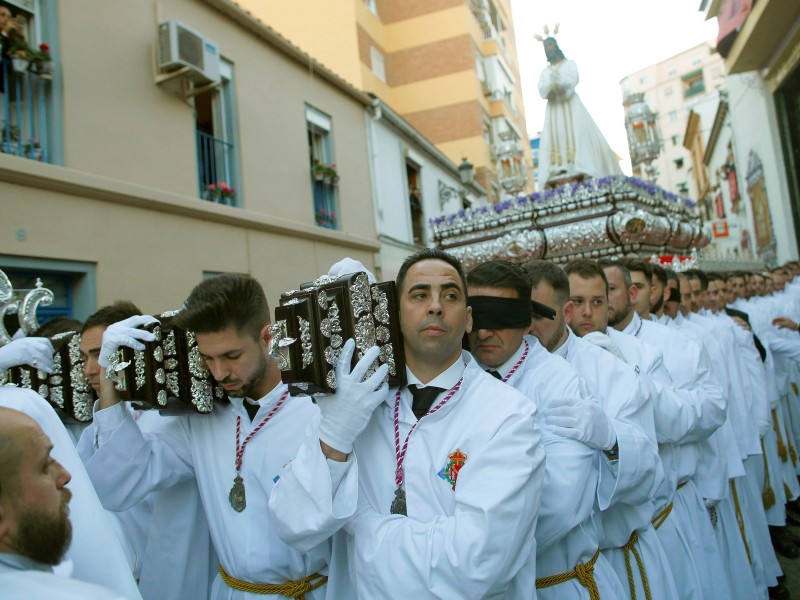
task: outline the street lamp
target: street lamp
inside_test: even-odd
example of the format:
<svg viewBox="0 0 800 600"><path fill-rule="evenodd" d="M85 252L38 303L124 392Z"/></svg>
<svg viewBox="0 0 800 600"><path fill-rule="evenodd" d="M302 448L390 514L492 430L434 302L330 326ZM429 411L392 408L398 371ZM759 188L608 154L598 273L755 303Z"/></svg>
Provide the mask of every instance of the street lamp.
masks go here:
<svg viewBox="0 0 800 600"><path fill-rule="evenodd" d="M662 148L663 144L657 122L658 115L651 110L645 99L645 93L636 93L628 96L624 103L628 108L625 118L625 124L632 167L644 163L644 170L648 181L654 183L658 175L658 169L651 164L658 156Z"/></svg>
<svg viewBox="0 0 800 600"><path fill-rule="evenodd" d="M509 195L518 195L525 187L527 183L527 175L525 171L524 153L517 142L514 132L507 129L499 134L502 142L496 146L494 152L498 182Z"/></svg>
<svg viewBox="0 0 800 600"><path fill-rule="evenodd" d="M449 200L458 197L461 201L462 207L466 208L468 201L466 197L468 193L466 188L474 184L474 165L468 161L466 157L463 157L458 169L460 181L464 187L456 188L448 185L440 179L438 183L439 191L440 207L443 211L445 205Z"/></svg>

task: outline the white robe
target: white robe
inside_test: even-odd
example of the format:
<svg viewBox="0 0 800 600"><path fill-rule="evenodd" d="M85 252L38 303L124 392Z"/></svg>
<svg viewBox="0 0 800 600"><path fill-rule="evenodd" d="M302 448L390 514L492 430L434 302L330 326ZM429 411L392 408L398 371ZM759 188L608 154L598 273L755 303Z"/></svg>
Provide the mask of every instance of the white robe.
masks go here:
<svg viewBox="0 0 800 600"><path fill-rule="evenodd" d="M540 148L538 190L544 190L546 182L553 176L562 177L581 174L591 177L599 177L622 174L618 158L609 146L603 135L575 91L579 78L576 62L569 60L564 60L559 63L546 67L540 75L538 86L541 97L548 100L546 108Z"/></svg>
<svg viewBox="0 0 800 600"><path fill-rule="evenodd" d="M105 587L130 600L137 600L141 598L124 553L114 532L107 512L103 509L69 435L54 410L42 397L30 390L8 386L0 387L0 405L18 410L34 418L53 444L51 455L70 472L72 479L67 486L73 494L70 504L70 517L73 533L72 542L61 564L56 567L56 573L81 581ZM5 582L10 586L22 586L25 581L16 576ZM4 597L7 589L34 590L38 588L6 588L4 583L0 582L0 594ZM21 598L58 597L56 592L51 595L26 594ZM58 580L48 578L40 584L47 585ZM65 590L71 587L79 587L65 583ZM31 580L30 585L34 586L35 582Z"/></svg>
<svg viewBox="0 0 800 600"><path fill-rule="evenodd" d="M654 514L654 500L656 492L663 482L664 472L657 448L655 426L649 388L645 388L633 367L623 362L608 352L576 336L568 329L568 339L554 351L572 364L587 383L592 394L600 400L615 428L619 450L618 461L601 463L601 480L598 489L598 503L603 531L601 542L602 552L614 567L627 595L630 594L622 547L636 530L639 540L636 545L642 557L653 598L678 599L678 594L663 549L650 522ZM633 576L638 595L644 596L643 584L638 569L634 565ZM602 480L613 481L616 476L613 493L609 494L609 486Z"/></svg>
<svg viewBox="0 0 800 600"><path fill-rule="evenodd" d="M541 419L540 424L546 457L542 499L535 535L537 543L536 560L538 578L572 571L576 565L590 561L600 545L599 519L595 517L594 502L599 476L600 461L608 460L597 450L579 441L554 434ZM551 400L562 398L583 399L590 402L598 402L590 394L586 385L572 366L559 356L550 353L532 336L526 336L529 352L525 361L513 375L509 373L524 354L525 344L504 364L496 369L504 378L510 374L506 382L530 398L540 411L548 407ZM594 564L593 575L601 597L618 598L624 594L624 589L614 569L602 553ZM588 590L578 583L576 578L560 584L536 590L539 600L584 599L589 597Z"/></svg>
<svg viewBox="0 0 800 600"><path fill-rule="evenodd" d="M376 408L367 427L357 439L343 478L332 477L333 464L320 451L317 422L310 425L298 456L285 467L269 501L282 538L301 549L312 547L334 535L328 598L461 598L535 598L534 532L544 474L544 451L532 401L484 372L466 351L452 366L428 384L450 389L463 374L462 387L440 410L423 418L411 436L404 464L408 517L388 514L394 496L396 464L393 413L397 389L390 390L385 401ZM398 429L401 445L416 419L412 413L410 392L402 388ZM458 474L455 490L439 473L448 468L449 455L458 449L468 457Z"/></svg>
<svg viewBox="0 0 800 600"><path fill-rule="evenodd" d="M307 397L288 397L279 411L249 442L244 453L241 475L244 481L247 505L244 511L237 512L231 507L228 498L235 474L235 436L237 417L241 417L241 442L269 413L287 388L281 384L259 401L260 407L252 423L243 405L244 399L234 397L229 405L216 405L212 414L175 417L153 434L144 435L122 403L96 412L94 417L99 443L86 464L109 509L124 510L139 502L150 492L169 488L176 483L196 478L214 545L222 565L231 576L249 582L279 584L287 580L297 580L318 572L325 574L330 552L327 542L301 553L280 540L267 505L275 480L283 467L296 453L308 423L318 417L318 409ZM231 589L217 575L210 596L217 600L227 600L268 597ZM325 597L325 586L306 595L312 599Z"/></svg>

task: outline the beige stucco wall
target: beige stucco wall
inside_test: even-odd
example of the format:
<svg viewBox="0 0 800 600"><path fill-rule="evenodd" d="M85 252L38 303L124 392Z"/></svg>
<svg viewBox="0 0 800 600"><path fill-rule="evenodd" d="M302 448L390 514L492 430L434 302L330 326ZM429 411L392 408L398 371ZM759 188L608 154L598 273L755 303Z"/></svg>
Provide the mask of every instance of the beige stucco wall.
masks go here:
<svg viewBox="0 0 800 600"><path fill-rule="evenodd" d="M371 268L380 245L376 237L366 138L365 99L347 85L341 86L270 44L270 32L250 23L246 28L216 8L239 10L219 0L139 0L135 2L101 2L74 0L59 3L59 63L63 110L64 166L54 166L0 154L0 256L81 262L96 265L97 306L128 296L150 312L178 306L206 271L248 271L263 283L273 304L280 293L317 276L344 255L354 256ZM243 208L220 206L198 199L195 133L193 106L172 87L155 85L151 59L158 21L175 17L214 40L233 67L242 179ZM323 229L314 224L305 111L307 103L332 116L334 151L339 173L339 231ZM24 240L18 240L17 230L25 231Z"/></svg>
<svg viewBox="0 0 800 600"><path fill-rule="evenodd" d="M0 222L0 255L49 260L78 261L96 266L98 307L121 298L133 299L145 311L160 311L179 306L205 272L248 272L260 280L270 301L274 304L282 291L296 288L299 283L315 278L342 256L353 256L372 269L378 242L333 231L317 232L315 228L268 216L261 216L180 196L155 191L26 160L0 155L0 196L3 200ZM25 232L20 241L18 231Z"/></svg>

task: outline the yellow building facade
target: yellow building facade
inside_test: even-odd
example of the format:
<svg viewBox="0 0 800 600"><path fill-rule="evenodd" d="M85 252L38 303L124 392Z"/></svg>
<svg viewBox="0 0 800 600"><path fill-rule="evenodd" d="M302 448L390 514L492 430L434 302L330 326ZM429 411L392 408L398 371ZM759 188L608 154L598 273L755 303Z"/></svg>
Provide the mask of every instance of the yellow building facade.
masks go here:
<svg viewBox="0 0 800 600"><path fill-rule="evenodd" d="M502 196L502 186L496 175L495 149L501 142L500 134L508 131L524 153L526 163L531 165L510 4L509 0L311 0L300 3L280 2L276 0L238 0L243 7L359 89L378 96L456 164L466 158L476 167L476 180L486 191L491 202ZM533 182L529 176L528 192Z"/></svg>

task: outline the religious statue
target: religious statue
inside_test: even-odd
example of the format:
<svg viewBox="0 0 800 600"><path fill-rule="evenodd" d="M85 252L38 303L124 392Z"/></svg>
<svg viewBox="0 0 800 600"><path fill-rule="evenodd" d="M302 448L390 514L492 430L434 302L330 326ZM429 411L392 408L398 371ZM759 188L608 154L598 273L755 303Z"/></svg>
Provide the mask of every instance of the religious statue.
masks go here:
<svg viewBox="0 0 800 600"><path fill-rule="evenodd" d="M545 115L545 120L540 143L538 189L543 189L587 178L621 174L618 157L612 150L575 91L579 78L577 66L574 61L566 59L555 38L549 35L549 29L545 26L545 39L537 35L538 41L543 41L545 53L549 64L541 73L538 84L540 96L548 100ZM556 25L553 36L559 31Z"/></svg>

